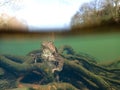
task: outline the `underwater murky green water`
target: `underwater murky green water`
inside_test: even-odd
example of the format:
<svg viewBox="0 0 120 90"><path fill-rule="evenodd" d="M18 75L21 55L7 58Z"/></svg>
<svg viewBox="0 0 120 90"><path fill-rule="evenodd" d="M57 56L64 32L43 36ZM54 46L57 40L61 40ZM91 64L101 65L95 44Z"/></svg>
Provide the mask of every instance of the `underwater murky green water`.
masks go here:
<svg viewBox="0 0 120 90"><path fill-rule="evenodd" d="M106 34L98 35L82 36L65 37L56 37L55 41L55 45L58 47L62 46L63 45L69 45L73 47L75 51L80 52L86 53L91 55L97 58L99 62L104 61L113 60L119 58L120 56L120 34L115 34L115 33L113 34ZM25 37L24 41L23 39L8 39L10 40L4 39L0 39L0 54L6 54L21 55L25 55L29 52L33 50L39 49L40 47L40 45L41 41L45 40L49 40L49 38L41 38L31 39L33 38L27 39Z"/></svg>
<svg viewBox="0 0 120 90"><path fill-rule="evenodd" d="M46 56L46 53L50 50L55 50L55 48L53 44L49 42L49 44L44 42L44 48L42 47L44 49L38 56L38 52L35 54L32 52L32 56L29 52L35 50L40 49L42 41L48 40L52 40L52 38L50 37L38 37L33 37L27 38L29 37L21 38L12 38L8 39L2 38L0 40L0 90L8 90L6 89L12 90L15 88L14 90L25 90L23 89L32 90L35 88L39 88L34 90L48 90L49 88L53 88L49 90L64 88L59 90L111 90L111 88L114 88L114 90L118 90L120 87L120 77L119 79L120 71L120 59L117 60L117 58L120 58L120 34L114 34L107 34L83 36L60 36L62 37L55 36L55 40L54 43L58 49L60 46L67 45L72 46L73 49L80 54L73 53L70 47L66 47L69 53L63 54L66 52L60 53L63 55L58 55L57 51L53 52L49 52ZM98 62L100 62L101 63L96 63L93 58L89 57L88 55L95 57ZM49 49L46 52L44 50ZM56 71L52 72L54 71L52 70L58 70ZM53 61L49 60L54 60L54 63ZM58 71L61 70L63 71ZM67 88L69 89L64 89Z"/></svg>

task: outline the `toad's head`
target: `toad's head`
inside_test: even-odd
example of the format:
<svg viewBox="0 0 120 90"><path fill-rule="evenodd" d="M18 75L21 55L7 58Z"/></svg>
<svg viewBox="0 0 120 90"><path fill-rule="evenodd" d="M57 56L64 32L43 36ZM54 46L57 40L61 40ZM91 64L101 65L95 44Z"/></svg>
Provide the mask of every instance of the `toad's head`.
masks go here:
<svg viewBox="0 0 120 90"><path fill-rule="evenodd" d="M42 45L43 49L49 49L52 53L56 52L56 47L55 47L53 42L51 41L45 41L41 43L43 44Z"/></svg>

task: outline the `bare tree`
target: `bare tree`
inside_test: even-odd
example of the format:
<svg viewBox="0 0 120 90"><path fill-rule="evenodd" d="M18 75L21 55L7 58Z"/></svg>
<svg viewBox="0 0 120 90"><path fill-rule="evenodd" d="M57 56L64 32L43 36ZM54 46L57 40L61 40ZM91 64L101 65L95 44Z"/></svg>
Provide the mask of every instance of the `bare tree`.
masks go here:
<svg viewBox="0 0 120 90"><path fill-rule="evenodd" d="M14 30L18 29L16 30L20 29L19 30L21 29L22 30L28 30L27 25L28 24L24 22L26 21L23 22L19 20L14 16L9 15L9 13L7 13L1 12L0 15L0 29L3 30L1 29L6 30L12 30L10 29ZM7 11L7 8L9 12L9 10L16 11L22 8L22 0L0 0L0 9L6 9Z"/></svg>
<svg viewBox="0 0 120 90"><path fill-rule="evenodd" d="M106 24L112 21L112 22L116 22L115 23L120 21L119 17L120 15L120 0L95 0L91 1L92 2L82 4L82 5L79 10L73 17L71 22L71 24L72 22L71 27L75 28L73 27L76 27L76 25L79 27L93 26L97 26L103 24L105 24L106 22Z"/></svg>
<svg viewBox="0 0 120 90"><path fill-rule="evenodd" d="M16 11L22 8L22 1L24 0L0 0L0 8L4 7L8 7L15 11Z"/></svg>
<svg viewBox="0 0 120 90"><path fill-rule="evenodd" d="M11 16L7 15L9 14L3 13L1 14L0 15L0 30L28 30L27 23L24 23L16 18L16 17ZM25 21L24 20L24 22L25 22Z"/></svg>

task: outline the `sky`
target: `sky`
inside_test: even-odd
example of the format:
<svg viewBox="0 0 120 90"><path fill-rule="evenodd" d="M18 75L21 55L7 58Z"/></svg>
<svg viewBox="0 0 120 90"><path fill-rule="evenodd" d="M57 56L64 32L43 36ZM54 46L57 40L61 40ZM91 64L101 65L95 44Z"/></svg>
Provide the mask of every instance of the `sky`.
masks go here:
<svg viewBox="0 0 120 90"><path fill-rule="evenodd" d="M12 4L11 5L7 5L7 4L3 6L0 7L1 9L0 8L0 13L6 13L10 15L15 16L24 23L27 24L27 25L30 31L31 30L45 29L49 30L48 29L59 28L63 29L64 28L69 28L70 26L70 22L72 17L76 12L79 8L82 3L90 1L91 0L15 0L18 2L12 2ZM2 1L4 0L0 0L0 2Z"/></svg>

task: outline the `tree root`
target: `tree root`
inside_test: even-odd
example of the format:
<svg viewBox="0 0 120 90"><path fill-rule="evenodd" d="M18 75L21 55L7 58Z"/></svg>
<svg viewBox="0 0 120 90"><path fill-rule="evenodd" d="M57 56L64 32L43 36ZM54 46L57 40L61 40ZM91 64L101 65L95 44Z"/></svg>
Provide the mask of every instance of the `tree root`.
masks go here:
<svg viewBox="0 0 120 90"><path fill-rule="evenodd" d="M64 83L65 82L70 83L75 86L74 87L72 90L78 90L75 88L81 89L86 88L89 90L118 90L120 87L119 74L120 76L120 69L118 68L110 68L108 67L112 65L117 63L113 62L115 63L107 65L106 66L100 65L95 62L90 58L86 56L82 56L82 55L76 53L71 47L65 46L66 47L62 47L62 48L59 52L59 54L63 57L64 61L64 63L63 70L57 74L59 74L60 81L62 83L57 83L62 85L59 86L61 87L57 87L57 84L52 85L56 87L50 87L54 89L52 90L58 90L56 89L61 88ZM28 75L32 72L42 77L42 79L40 80L44 80L46 83L45 84L49 86L50 84L48 83L54 82L54 75L51 71L51 68L44 63L45 62L39 63L40 62L34 63L32 57L28 55L29 56L21 57L5 55L0 55L0 67L7 71L11 72L13 74L17 74L17 78L18 77L22 75ZM67 53L63 53L66 51L67 49ZM39 59L41 59L40 56ZM39 90L41 90L40 88Z"/></svg>

